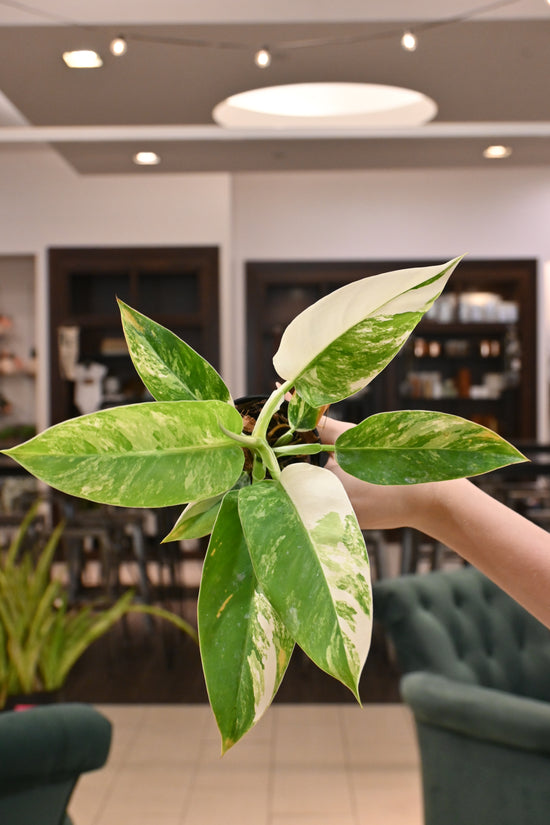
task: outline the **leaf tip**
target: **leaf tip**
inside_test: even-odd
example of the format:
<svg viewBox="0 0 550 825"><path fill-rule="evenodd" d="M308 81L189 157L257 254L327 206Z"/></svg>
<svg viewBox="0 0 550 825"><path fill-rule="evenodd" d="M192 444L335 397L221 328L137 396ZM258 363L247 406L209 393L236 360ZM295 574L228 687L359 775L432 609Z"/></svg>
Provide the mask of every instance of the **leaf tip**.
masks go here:
<svg viewBox="0 0 550 825"><path fill-rule="evenodd" d="M236 740L231 738L222 736L221 749L220 757L222 757L236 744Z"/></svg>

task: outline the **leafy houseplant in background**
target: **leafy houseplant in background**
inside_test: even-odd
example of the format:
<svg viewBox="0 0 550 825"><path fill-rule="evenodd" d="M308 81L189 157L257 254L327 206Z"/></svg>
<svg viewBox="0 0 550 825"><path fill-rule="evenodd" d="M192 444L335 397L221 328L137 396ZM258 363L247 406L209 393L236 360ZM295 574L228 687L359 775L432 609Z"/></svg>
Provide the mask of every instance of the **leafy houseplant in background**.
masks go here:
<svg viewBox="0 0 550 825"><path fill-rule="evenodd" d="M16 696L22 701L31 694L56 692L62 687L72 667L89 646L113 627L119 619L131 612L145 613L169 620L181 630L196 638L195 630L178 616L160 607L133 603L133 591L127 591L112 605L102 608L95 604L73 607L69 605L67 591L63 583L51 575L55 552L63 530L63 522L54 529L43 547L23 546L36 515L38 502L27 513L8 549L0 559L0 708L4 707L7 700Z"/></svg>
<svg viewBox="0 0 550 825"><path fill-rule="evenodd" d="M205 680L226 751L256 722L274 698L296 643L321 668L341 681L358 697L359 677L369 649L372 618L369 564L363 537L344 487L330 470L307 462L315 453L333 451L335 459L349 474L376 484L409 484L474 475L525 459L517 450L491 431L456 416L426 411L404 411L375 414L341 435L334 445L319 444L309 435L326 405L345 399L364 387L389 363L442 290L459 259L441 266L395 271L350 283L309 307L288 325L273 361L281 380L252 422L236 409L228 389L216 371L176 335L119 301L130 357L154 401L101 411L58 424L25 443L5 451L38 478L67 493L110 504L135 507L155 507L188 503L165 541L211 535L202 575L198 606L198 629ZM284 398L290 394L287 427L274 426Z"/></svg>

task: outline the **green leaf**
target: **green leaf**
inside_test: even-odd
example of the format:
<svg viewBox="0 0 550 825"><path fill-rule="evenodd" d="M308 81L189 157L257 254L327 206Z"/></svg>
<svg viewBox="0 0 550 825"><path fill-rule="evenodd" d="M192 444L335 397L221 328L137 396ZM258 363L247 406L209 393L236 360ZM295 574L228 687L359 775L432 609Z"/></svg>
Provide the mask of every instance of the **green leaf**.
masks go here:
<svg viewBox="0 0 550 825"><path fill-rule="evenodd" d="M422 316L431 306L440 293L458 262L458 258L444 265L394 271L352 282L324 297L296 317L285 330L278 350L273 359L275 369L282 378L293 383L297 393L313 406L320 406L338 401L350 396L369 383L396 355Z"/></svg>
<svg viewBox="0 0 550 825"><path fill-rule="evenodd" d="M22 545L26 537L30 526L36 517L40 506L40 501L36 500L25 514L13 538L12 539L5 558L4 566L6 570L13 568L18 559Z"/></svg>
<svg viewBox="0 0 550 825"><path fill-rule="evenodd" d="M159 401L186 400L219 400L229 402L231 399L229 391L219 374L204 358L172 332L118 299L124 332L131 358L138 373L144 384L154 398Z"/></svg>
<svg viewBox="0 0 550 825"><path fill-rule="evenodd" d="M216 496L189 503L179 517L169 534L163 539L162 543L187 539L201 538L210 534L212 531L224 497L227 494L223 493ZM250 483L250 479L248 473L242 473L233 489L237 489Z"/></svg>
<svg viewBox="0 0 550 825"><path fill-rule="evenodd" d="M189 503L179 517L170 532L163 538L162 543L187 539L203 538L211 533L222 503L225 493L221 493L216 496Z"/></svg>
<svg viewBox="0 0 550 825"><path fill-rule="evenodd" d="M320 407L310 405L295 392L291 398L288 405L288 414L289 422L293 430L298 431L308 431L316 428L321 410Z"/></svg>
<svg viewBox="0 0 550 825"><path fill-rule="evenodd" d="M271 703L286 670L294 644L268 600L258 586L242 530L237 507L238 491L226 494L213 531L205 561L198 601L198 626L203 668L211 705L222 737L222 748L224 753L253 726Z"/></svg>
<svg viewBox="0 0 550 825"><path fill-rule="evenodd" d="M457 416L437 412L416 410L381 413L371 416L355 427L342 433L336 441L335 459L346 472L365 481L385 485L400 485L452 479L477 475L511 464L526 461L525 457L514 447L491 430Z"/></svg>
<svg viewBox="0 0 550 825"><path fill-rule="evenodd" d="M344 683L358 697L359 678L369 649L372 623L369 563L363 537L351 505L340 480L328 470L303 463L289 465L283 470L279 481L267 480L243 489L239 492L239 511L250 554L260 586L297 643L319 667Z"/></svg>
<svg viewBox="0 0 550 825"><path fill-rule="evenodd" d="M179 402L152 402L108 409L57 424L23 444L5 451L31 473L51 486L69 494L108 504L135 507L162 507L216 495L232 487L240 475L244 461L242 448L220 430L220 423L230 432L241 433L242 419L233 406L219 401L183 401Z"/></svg>
<svg viewBox="0 0 550 825"><path fill-rule="evenodd" d="M54 630L58 638L48 640L54 644L45 645L40 661L45 683L49 689L56 689L62 685L76 662L85 652L93 642L105 635L121 618L129 613L140 613L150 615L169 621L179 629L197 641L197 637L193 627L179 616L156 605L133 604L133 591L127 591L110 607L96 611L88 605L75 614L63 611L59 614L59 622Z"/></svg>

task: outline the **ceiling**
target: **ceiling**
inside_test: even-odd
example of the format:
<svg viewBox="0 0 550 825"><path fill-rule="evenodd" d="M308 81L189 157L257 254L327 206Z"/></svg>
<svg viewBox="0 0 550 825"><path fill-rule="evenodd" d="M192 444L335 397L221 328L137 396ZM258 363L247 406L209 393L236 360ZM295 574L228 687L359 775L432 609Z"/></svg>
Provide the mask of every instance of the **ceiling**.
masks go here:
<svg viewBox="0 0 550 825"><path fill-rule="evenodd" d="M227 11L227 0L205 0L190 11L181 0L96 0L92 4L67 0L36 0L30 3L0 0L0 152L15 145L48 143L80 174L156 174L185 172L466 167L550 165L550 5L544 0L507 0L475 7L464 0L417 0L413 19L409 0L350 0L337 4L311 0L283 0L270 4L241 0ZM213 123L212 107L229 95L259 86L318 80L380 83L417 89L437 101L438 115L429 125L407 129L334 131L318 135L310 131L225 130ZM69 70L60 59L63 51L74 48L94 48L103 56L104 66L96 70ZM502 161L486 161L481 153L489 142L511 145L513 155ZM154 150L162 157L159 166L137 169L131 158L140 149ZM268 70L255 67L253 53L264 44L270 47L274 58ZM118 33L127 37L128 54L116 59L109 52L109 42ZM416 29L419 41L415 52L405 52L399 45L403 30Z"/></svg>

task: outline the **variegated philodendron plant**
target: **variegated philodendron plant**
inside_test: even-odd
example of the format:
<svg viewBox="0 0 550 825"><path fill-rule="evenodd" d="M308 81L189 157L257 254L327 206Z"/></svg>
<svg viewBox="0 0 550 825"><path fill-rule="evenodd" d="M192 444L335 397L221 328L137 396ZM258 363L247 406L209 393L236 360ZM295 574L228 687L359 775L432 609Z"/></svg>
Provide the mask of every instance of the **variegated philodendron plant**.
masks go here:
<svg viewBox="0 0 550 825"><path fill-rule="evenodd" d="M251 433L243 433L243 421L223 380L208 363L174 334L120 301L122 321L132 361L154 401L107 409L57 424L25 443L5 451L38 478L69 494L113 505L150 508L187 503L165 542L211 535L203 571L198 604L198 630L206 684L225 752L253 726L273 700L296 643L322 669L340 680L358 697L358 683L370 644L372 608L368 557L363 537L344 487L330 470L307 462L279 464L287 456L331 450L342 468L360 479L383 485L411 484L479 474L523 459L523 455L493 432L456 416L426 411L404 411L375 414L341 435L335 445L294 443L294 434L314 428L322 407L346 398L365 386L389 363L442 290L459 259L440 266L394 271L347 284L306 309L287 327L273 361L281 382L264 404ZM266 439L270 421L289 393L288 415L291 430L273 444ZM250 472L243 473L245 455L253 458Z"/></svg>

